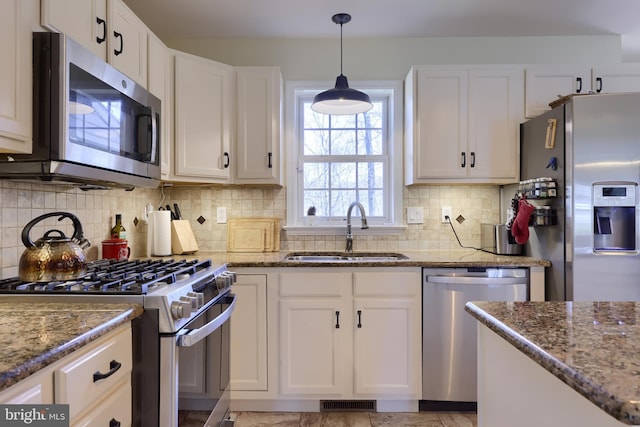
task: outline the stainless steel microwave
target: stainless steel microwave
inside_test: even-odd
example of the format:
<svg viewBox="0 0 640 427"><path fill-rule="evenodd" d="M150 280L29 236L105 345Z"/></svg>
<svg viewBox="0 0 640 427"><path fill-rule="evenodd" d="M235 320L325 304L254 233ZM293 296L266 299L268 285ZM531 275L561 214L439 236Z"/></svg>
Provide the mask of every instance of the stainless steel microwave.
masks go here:
<svg viewBox="0 0 640 427"><path fill-rule="evenodd" d="M156 188L160 179L160 138L161 102L142 86L116 69L64 34L37 31L33 36L33 154L0 155L0 178L35 179L44 182L81 184L84 188L105 187L117 187L131 189L138 187Z"/></svg>

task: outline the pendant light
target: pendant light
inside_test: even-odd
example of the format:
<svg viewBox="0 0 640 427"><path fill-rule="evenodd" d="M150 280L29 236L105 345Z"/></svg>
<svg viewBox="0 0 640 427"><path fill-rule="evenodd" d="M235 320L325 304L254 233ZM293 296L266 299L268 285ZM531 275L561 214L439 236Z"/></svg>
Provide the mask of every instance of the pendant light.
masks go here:
<svg viewBox="0 0 640 427"><path fill-rule="evenodd" d="M342 72L342 58L343 54L342 43L342 25L351 21L351 15L344 13L338 13L331 18L333 22L340 25L340 74L336 80L335 88L324 91L315 96L314 101L311 107L314 111L325 114L338 115L349 115L363 113L371 109L372 104L368 95L360 91L349 88L347 78Z"/></svg>

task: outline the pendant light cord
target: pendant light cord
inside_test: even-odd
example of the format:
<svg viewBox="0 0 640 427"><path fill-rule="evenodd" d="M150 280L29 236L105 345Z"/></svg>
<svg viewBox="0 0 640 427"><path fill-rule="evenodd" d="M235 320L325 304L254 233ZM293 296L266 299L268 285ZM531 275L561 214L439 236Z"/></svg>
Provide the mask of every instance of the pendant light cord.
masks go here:
<svg viewBox="0 0 640 427"><path fill-rule="evenodd" d="M343 75L343 24L341 21L340 26L340 75Z"/></svg>

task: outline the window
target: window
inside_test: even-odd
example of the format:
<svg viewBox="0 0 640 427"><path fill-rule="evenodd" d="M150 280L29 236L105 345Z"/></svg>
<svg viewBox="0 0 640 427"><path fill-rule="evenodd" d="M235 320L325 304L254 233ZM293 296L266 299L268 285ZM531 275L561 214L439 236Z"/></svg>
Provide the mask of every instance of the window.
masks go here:
<svg viewBox="0 0 640 427"><path fill-rule="evenodd" d="M339 227L343 231L349 205L356 200L364 206L370 227L387 227L388 231L401 222L402 161L401 136L401 84L390 82L367 87L357 84L358 89L369 93L374 107L366 113L354 115L326 115L314 112L311 108L314 95L324 90L324 84L313 88L295 85L288 91L291 108L287 113L287 118L291 120L287 142L290 158L287 182L288 186L287 230L292 232L295 227L306 227L307 213L310 207L315 207L315 230L307 234L319 234L318 229L330 230Z"/></svg>

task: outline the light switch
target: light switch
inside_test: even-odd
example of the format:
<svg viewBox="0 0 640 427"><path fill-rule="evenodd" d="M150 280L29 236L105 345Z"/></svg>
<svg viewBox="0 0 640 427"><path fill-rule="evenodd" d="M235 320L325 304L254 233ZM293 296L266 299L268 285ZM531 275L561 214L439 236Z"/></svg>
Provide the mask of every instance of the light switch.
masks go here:
<svg viewBox="0 0 640 427"><path fill-rule="evenodd" d="M408 207L407 210L407 223L410 224L420 224L424 223L424 208L422 207Z"/></svg>

